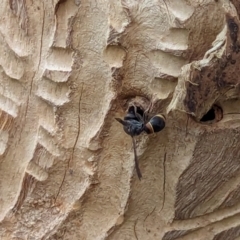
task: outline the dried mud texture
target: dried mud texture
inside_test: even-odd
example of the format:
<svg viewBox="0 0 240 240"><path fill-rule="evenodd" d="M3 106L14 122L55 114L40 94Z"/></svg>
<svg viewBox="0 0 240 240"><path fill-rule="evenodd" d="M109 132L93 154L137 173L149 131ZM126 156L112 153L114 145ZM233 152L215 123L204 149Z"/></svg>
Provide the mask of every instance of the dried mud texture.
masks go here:
<svg viewBox="0 0 240 240"><path fill-rule="evenodd" d="M57 0L51 1L10 0L2 2L0 10L0 78L0 239L58 240L79 239L93 240L100 239L115 240L130 239L199 240L240 239L240 180L239 173L240 145L240 105L239 92L240 38L239 1L207 0L170 0L136 1L132 0L100 1ZM130 103L134 102L146 108L150 101L154 103L151 114L163 113L166 117L166 128L158 134L137 136L137 151L143 178L140 182L135 173L131 138L125 134L121 126L114 118L123 117Z"/></svg>

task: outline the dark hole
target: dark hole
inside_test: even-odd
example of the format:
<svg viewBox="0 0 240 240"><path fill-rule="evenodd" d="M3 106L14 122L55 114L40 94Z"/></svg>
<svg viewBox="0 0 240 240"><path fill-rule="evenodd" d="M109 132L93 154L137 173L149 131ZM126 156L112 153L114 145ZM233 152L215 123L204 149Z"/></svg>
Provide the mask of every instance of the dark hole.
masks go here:
<svg viewBox="0 0 240 240"><path fill-rule="evenodd" d="M203 122L211 121L215 119L215 111L212 107L201 119L200 121Z"/></svg>
<svg viewBox="0 0 240 240"><path fill-rule="evenodd" d="M141 107L137 107L137 113L141 115L142 117L144 113L144 112L142 108Z"/></svg>

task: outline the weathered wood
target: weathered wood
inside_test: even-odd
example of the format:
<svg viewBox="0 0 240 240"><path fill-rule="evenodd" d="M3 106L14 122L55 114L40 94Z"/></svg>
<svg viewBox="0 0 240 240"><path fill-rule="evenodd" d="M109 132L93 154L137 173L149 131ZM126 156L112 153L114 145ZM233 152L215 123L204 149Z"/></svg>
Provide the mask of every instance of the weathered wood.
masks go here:
<svg viewBox="0 0 240 240"><path fill-rule="evenodd" d="M0 180L0 239L84 239L88 240L105 239L112 240L135 239L195 240L240 239L240 99L240 19L240 6L238 0L164 0L143 1L125 0L104 1L100 0L59 0L49 1L12 0L2 1L0 11ZM130 103L134 102L146 108L153 98L154 102L151 111L152 115L162 113L166 118L166 126L161 132L151 135L143 134L135 138L142 178L139 182L134 169L134 157L131 138L125 134L115 117L123 118Z"/></svg>

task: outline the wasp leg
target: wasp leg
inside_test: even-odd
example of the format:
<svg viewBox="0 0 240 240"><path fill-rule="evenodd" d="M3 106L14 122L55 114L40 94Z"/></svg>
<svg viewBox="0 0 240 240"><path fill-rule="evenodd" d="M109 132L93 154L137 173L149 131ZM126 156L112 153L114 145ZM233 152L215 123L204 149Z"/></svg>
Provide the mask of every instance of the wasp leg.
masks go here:
<svg viewBox="0 0 240 240"><path fill-rule="evenodd" d="M148 107L144 112L143 116L144 122L147 122L149 116L149 112L151 112L153 106L153 102L151 101Z"/></svg>
<svg viewBox="0 0 240 240"><path fill-rule="evenodd" d="M132 136L133 147L134 151L134 158L136 171L138 176L139 180L141 180L142 176L138 163L138 160L136 150L136 145L135 140Z"/></svg>
<svg viewBox="0 0 240 240"><path fill-rule="evenodd" d="M145 109L143 116L145 124L149 119L148 120L149 116L149 113L152 112L154 104L157 99L157 95L155 93L152 97L152 98L149 105L146 110Z"/></svg>
<svg viewBox="0 0 240 240"><path fill-rule="evenodd" d="M136 105L132 104L129 106L128 112L131 113L129 112L133 110L134 114L133 112L134 116L138 119L137 120L144 123L144 120L143 115L141 115L138 113Z"/></svg>

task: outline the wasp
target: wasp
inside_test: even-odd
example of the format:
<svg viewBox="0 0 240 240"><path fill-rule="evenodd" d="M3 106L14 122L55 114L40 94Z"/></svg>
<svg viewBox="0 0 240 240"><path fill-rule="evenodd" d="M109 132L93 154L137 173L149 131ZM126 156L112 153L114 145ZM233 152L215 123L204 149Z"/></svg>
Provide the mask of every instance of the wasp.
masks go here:
<svg viewBox="0 0 240 240"><path fill-rule="evenodd" d="M125 132L126 133L131 136L133 145L135 166L138 178L141 180L142 176L138 163L138 160L136 150L136 145L134 137L139 135L144 132L148 134L159 132L165 127L165 122L166 120L164 116L160 114L158 114L149 119L148 114L149 109L144 112L141 108L134 105L133 105L131 106L130 106L126 115L124 118L125 119L115 118L118 122L122 124Z"/></svg>

